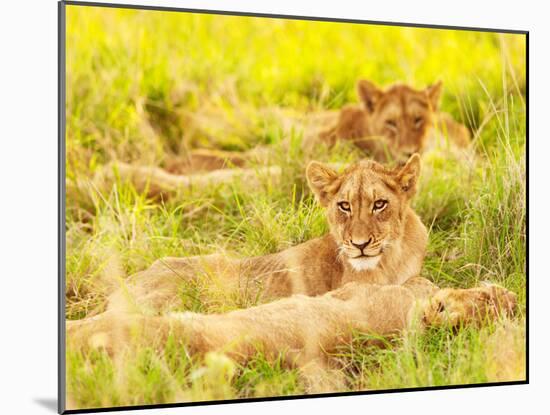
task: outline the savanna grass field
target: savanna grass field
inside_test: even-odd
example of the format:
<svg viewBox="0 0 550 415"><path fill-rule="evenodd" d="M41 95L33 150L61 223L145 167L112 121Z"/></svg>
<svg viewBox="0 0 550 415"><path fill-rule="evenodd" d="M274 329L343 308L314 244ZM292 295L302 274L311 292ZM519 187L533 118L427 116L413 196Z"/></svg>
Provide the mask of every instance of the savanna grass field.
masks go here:
<svg viewBox="0 0 550 415"><path fill-rule="evenodd" d="M107 191L88 189L88 193L66 197L66 319L80 319L103 311L108 294L131 275L164 256L188 256L225 252L240 256L271 254L328 232L324 213L307 187L299 124L288 128L288 119L300 114L312 114L356 102L355 82L366 78L382 86L401 81L420 89L440 79L445 85L440 107L471 129L474 157L466 159L437 150L423 155L420 187L412 204L429 230L429 245L422 275L442 287L473 287L487 280L500 284L518 294L519 307L515 317L478 328L434 329L397 338L380 348L362 346L362 332L335 356L347 380L346 391L357 391L524 380L526 365L526 42L525 35L482 32L116 9L67 5L66 65L66 183L89 179L111 160L160 167L194 147L241 151L267 144L272 150L273 163L282 167L282 179L276 183L262 175L254 188L239 181L188 189L167 200L151 200L122 180ZM72 408L85 408L305 394L298 371L266 360L260 353L243 367L221 354L210 354L204 359L195 358L169 342L162 352L147 348L113 359L100 350L85 354L67 350L67 401ZM181 290L181 309L205 313L220 312L254 305L256 300L222 295L206 295L210 281L200 281ZM316 148L316 160L346 163L366 157L349 144L342 143L331 149Z"/></svg>

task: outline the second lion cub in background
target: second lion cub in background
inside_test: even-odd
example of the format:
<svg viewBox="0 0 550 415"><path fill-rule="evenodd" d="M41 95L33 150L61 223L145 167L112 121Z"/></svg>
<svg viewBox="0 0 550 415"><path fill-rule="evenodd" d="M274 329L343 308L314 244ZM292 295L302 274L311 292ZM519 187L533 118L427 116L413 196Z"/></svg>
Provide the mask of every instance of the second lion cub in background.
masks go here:
<svg viewBox="0 0 550 415"><path fill-rule="evenodd" d="M339 140L349 140L376 160L383 161L390 159L403 159L414 153L420 153L430 147L439 136L446 137L454 145L464 149L470 142L470 132L466 127L453 119L451 115L439 110L439 103L442 91L442 82L438 82L422 90L417 90L406 84L395 84L383 91L369 80L360 80L357 84L357 91L361 105L348 105L340 110L337 121L318 135L319 139L331 147Z"/></svg>
<svg viewBox="0 0 550 415"><path fill-rule="evenodd" d="M422 90L417 90L405 84L396 84L384 91L365 79L357 82L357 90L362 105L349 105L338 111L323 112L306 121L307 116L302 120L304 137L302 144L306 161L312 156L314 147L323 141L330 148L339 140L351 141L371 158L380 162L397 161L403 162L414 153L421 153L442 137L458 148L466 148L470 142L470 132L466 127L453 119L449 114L439 111L439 103L443 84L439 82ZM259 146L245 152L197 149L171 163L166 169L152 166L141 166L118 162L112 162L99 169L92 180L93 188L108 192L117 179L129 182L140 192L146 192L149 197L160 197L166 199L182 190L193 186L200 187L210 184L229 183L237 179L250 184L257 183L259 176L267 175L276 180L280 173L280 166L270 164L273 150L267 146ZM88 184L83 181L76 184L68 183L68 192L88 193Z"/></svg>

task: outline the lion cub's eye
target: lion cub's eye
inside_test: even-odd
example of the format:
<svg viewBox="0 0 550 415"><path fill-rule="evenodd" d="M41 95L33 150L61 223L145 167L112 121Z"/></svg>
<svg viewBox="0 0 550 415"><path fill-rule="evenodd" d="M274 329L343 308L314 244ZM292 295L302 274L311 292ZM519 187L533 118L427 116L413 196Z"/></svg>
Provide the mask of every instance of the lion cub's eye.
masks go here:
<svg viewBox="0 0 550 415"><path fill-rule="evenodd" d="M386 207L388 203L386 200L380 199L378 200L376 200L373 205L373 211L380 211L384 209Z"/></svg>
<svg viewBox="0 0 550 415"><path fill-rule="evenodd" d="M345 212L349 212L351 211L351 207L349 203L345 201L342 201L338 203L338 207L341 208L339 209Z"/></svg>
<svg viewBox="0 0 550 415"><path fill-rule="evenodd" d="M394 130L397 128L397 124L396 121L392 120L386 120L385 123L386 127L387 127Z"/></svg>
<svg viewBox="0 0 550 415"><path fill-rule="evenodd" d="M417 128L421 127L424 121L422 117L416 117L414 120L414 124L416 128Z"/></svg>

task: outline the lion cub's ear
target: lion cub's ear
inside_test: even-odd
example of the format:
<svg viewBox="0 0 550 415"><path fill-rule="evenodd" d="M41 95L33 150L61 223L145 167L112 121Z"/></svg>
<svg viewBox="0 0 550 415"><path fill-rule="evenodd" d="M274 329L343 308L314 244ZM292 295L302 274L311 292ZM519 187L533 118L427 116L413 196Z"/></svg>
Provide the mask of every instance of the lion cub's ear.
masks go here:
<svg viewBox="0 0 550 415"><path fill-rule="evenodd" d="M306 171L307 180L310 188L314 193L320 204L324 207L328 206L329 202L339 189L340 183L339 177L336 171L325 165L315 161L313 161L308 164Z"/></svg>
<svg viewBox="0 0 550 415"><path fill-rule="evenodd" d="M442 80L437 82L429 86L425 89L426 94L429 100L432 110L437 111L439 107L439 104L443 86Z"/></svg>
<svg viewBox="0 0 550 415"><path fill-rule="evenodd" d="M411 156L403 167L398 171L396 176L397 182L401 189L406 194L410 197L414 194L416 190L416 186L420 172L420 157L418 153L416 153Z"/></svg>
<svg viewBox="0 0 550 415"><path fill-rule="evenodd" d="M357 92L359 97L361 101L369 112L373 112L376 104L383 95L383 91L378 88L375 84L367 80L359 80L357 83Z"/></svg>

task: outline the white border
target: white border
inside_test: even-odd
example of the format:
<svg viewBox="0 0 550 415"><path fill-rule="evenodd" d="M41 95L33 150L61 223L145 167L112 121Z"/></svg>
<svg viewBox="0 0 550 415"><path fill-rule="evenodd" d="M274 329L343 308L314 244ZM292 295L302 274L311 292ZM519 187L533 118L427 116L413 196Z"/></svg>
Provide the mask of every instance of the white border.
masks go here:
<svg viewBox="0 0 550 415"><path fill-rule="evenodd" d="M0 67L0 111L2 147L0 154L0 175L2 186L0 210L2 299L0 303L2 320L1 348L3 389L1 406L4 412L25 413L54 413L50 407L56 395L56 325L57 233L56 214L57 146L56 142L57 10L56 0L22 0L3 3L0 15L1 62ZM545 202L549 202L546 165L550 139L545 125L548 119L546 97L550 70L548 48L549 32L545 5L514 1L487 1L455 0L456 7L439 1L379 1L374 4L350 0L326 1L265 0L261 2L241 0L198 0L146 1L126 2L149 5L342 18L530 30L530 201L531 385L519 386L300 400L154 410L149 413L238 414L297 412L341 413L345 411L400 412L431 414L496 413L500 414L537 413L547 406L548 382L548 317L545 295L549 287L545 261L548 227Z"/></svg>

